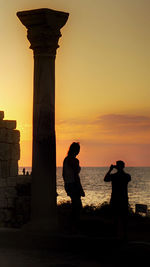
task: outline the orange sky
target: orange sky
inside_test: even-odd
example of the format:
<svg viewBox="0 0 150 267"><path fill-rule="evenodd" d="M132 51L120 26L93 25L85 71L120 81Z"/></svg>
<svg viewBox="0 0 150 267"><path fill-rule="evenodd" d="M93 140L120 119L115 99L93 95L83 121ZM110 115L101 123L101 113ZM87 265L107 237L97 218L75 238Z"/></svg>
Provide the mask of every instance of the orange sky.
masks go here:
<svg viewBox="0 0 150 267"><path fill-rule="evenodd" d="M109 165L119 159L125 160L128 166L150 166L150 80L149 76L150 70L150 20L149 16L150 10L150 1L146 0L127 1L115 0L46 0L7 0L0 3L1 36L0 93L0 110L4 110L6 119L17 119L17 127L21 133L21 155L20 166L31 166L32 121L33 69L33 57L32 52L29 48L29 43L26 37L26 30L15 15L17 11L44 7L70 12L69 20L62 30L62 36L59 42L60 47L57 52L56 63L56 126L57 148L57 165L61 166L71 141L79 141L81 145L80 161L82 166L104 166Z"/></svg>

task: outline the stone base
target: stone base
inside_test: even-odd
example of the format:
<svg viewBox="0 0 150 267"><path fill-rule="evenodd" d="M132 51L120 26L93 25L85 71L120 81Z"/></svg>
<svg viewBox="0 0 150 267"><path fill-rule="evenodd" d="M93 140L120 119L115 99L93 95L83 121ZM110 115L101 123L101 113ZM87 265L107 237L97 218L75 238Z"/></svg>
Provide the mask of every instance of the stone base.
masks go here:
<svg viewBox="0 0 150 267"><path fill-rule="evenodd" d="M40 234L47 233L45 234L49 233L51 234L57 232L58 228L58 221L55 217L55 219L43 220L31 221L24 225L23 225L22 229L25 231L35 233L42 233Z"/></svg>

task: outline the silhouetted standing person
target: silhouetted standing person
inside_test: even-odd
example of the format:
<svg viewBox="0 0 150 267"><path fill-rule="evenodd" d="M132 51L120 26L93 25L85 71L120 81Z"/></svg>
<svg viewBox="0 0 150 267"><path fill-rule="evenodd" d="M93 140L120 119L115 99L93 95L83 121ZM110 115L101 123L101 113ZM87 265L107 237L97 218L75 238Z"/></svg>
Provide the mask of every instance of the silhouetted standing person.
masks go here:
<svg viewBox="0 0 150 267"><path fill-rule="evenodd" d="M25 169L24 167L22 171L23 175L25 175Z"/></svg>
<svg viewBox="0 0 150 267"><path fill-rule="evenodd" d="M63 174L64 184L67 195L71 198L72 208L72 230L75 230L76 232L79 222L80 218L80 214L82 207L81 196L85 197L85 194L81 184L79 174L81 169L79 165L79 160L75 157L79 154L80 150L80 147L79 143L73 142L70 146L67 157L64 159L63 166Z"/></svg>
<svg viewBox="0 0 150 267"><path fill-rule="evenodd" d="M116 162L116 165L111 165L109 170L105 176L104 181L107 182L111 182L112 184L112 191L110 204L111 204L112 211L114 218L114 222L116 227L118 239L126 239L127 235L127 227L128 207L128 184L131 180L131 178L130 174L129 174L124 171L125 163L120 160ZM111 174L111 171L115 168L118 172Z"/></svg>

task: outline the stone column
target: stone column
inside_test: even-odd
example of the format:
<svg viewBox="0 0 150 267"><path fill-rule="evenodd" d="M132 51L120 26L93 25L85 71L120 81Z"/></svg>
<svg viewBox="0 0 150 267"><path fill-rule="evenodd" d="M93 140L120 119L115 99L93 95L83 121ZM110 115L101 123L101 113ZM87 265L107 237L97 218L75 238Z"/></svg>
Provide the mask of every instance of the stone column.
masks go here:
<svg viewBox="0 0 150 267"><path fill-rule="evenodd" d="M34 228L54 228L56 221L56 155L55 132L55 62L56 50L58 47L58 41L61 36L60 30L65 24L68 18L68 13L61 12L48 9L37 9L28 11L18 12L17 15L21 22L27 29L27 38L31 44L30 48L33 49L34 55L34 78L33 113L33 144L32 167L32 188L31 211L31 223Z"/></svg>

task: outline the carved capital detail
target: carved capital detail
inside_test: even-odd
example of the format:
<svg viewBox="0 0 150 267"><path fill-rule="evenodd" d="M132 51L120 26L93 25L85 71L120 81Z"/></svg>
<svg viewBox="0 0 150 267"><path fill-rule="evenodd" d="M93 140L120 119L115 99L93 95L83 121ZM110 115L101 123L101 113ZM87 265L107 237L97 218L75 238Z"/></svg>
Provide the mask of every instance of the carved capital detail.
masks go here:
<svg viewBox="0 0 150 267"><path fill-rule="evenodd" d="M59 46L58 43L59 39L61 36L60 30L55 31L50 28L50 27L43 25L41 26L33 27L27 30L27 37L31 45L30 48L34 51L34 55L47 55L54 56L56 55L56 51Z"/></svg>
<svg viewBox="0 0 150 267"><path fill-rule="evenodd" d="M45 55L54 56L56 55L56 51L59 46L58 43L59 39L61 36L60 30L65 24L68 18L69 14L64 12L57 11L45 8L41 9L39 9L20 12L16 12L18 17L22 23L27 29L27 37L31 45L30 48L34 51L34 55Z"/></svg>

